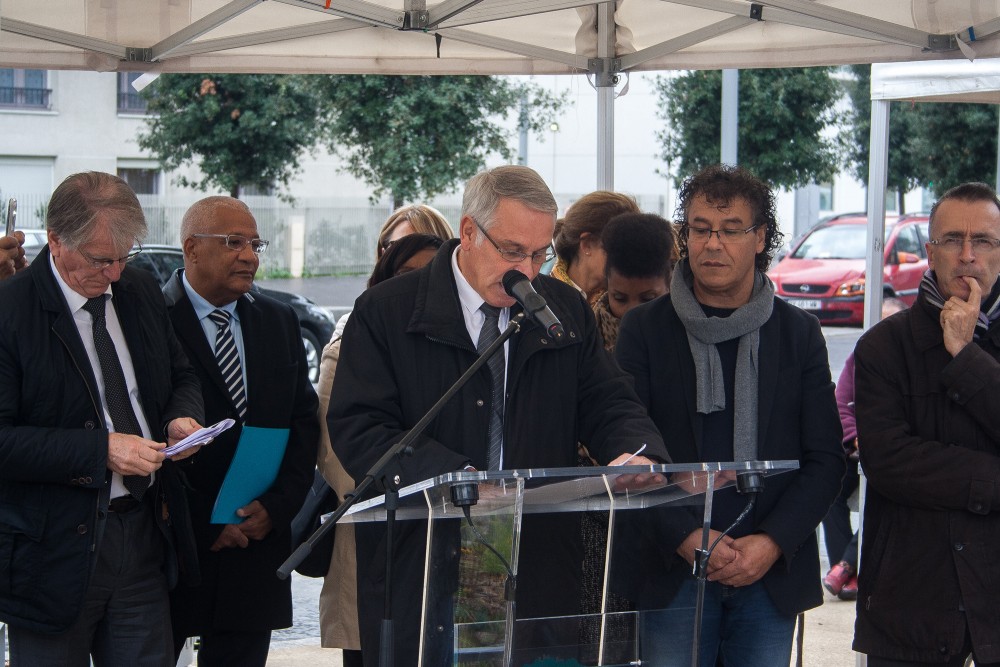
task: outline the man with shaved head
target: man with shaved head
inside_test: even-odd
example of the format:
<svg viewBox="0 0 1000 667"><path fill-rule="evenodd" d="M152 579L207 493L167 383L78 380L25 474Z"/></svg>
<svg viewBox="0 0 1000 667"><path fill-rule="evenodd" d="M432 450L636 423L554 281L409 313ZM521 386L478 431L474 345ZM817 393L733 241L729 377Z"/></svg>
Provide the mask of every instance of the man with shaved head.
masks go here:
<svg viewBox="0 0 1000 667"><path fill-rule="evenodd" d="M181 232L185 264L163 287L173 324L201 382L209 423L232 417L237 424L194 457L186 470L192 491L191 507L202 571L202 585L177 589L171 599L176 652L188 636L200 636L199 665L265 665L272 630L292 625L291 581L279 581L274 572L292 552L289 528L312 482L318 437L317 398L310 382L298 320L290 307L253 291L253 280L268 242L260 238L254 217L243 202L229 197L212 196L195 203L184 215ZM213 508L245 426L289 429L288 440L276 479L266 491L237 510L241 523L227 524L212 523Z"/></svg>

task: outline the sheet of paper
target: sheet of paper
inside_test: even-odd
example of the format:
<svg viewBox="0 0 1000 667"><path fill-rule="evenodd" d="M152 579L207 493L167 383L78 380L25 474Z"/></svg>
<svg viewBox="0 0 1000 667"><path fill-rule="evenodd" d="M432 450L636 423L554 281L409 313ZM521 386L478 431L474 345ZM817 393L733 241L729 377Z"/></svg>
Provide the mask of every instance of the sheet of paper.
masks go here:
<svg viewBox="0 0 1000 667"><path fill-rule="evenodd" d="M234 419L227 418L211 426L205 427L195 432L173 445L162 450L165 456L169 458L192 447L200 445L206 444L226 430L232 427L235 423Z"/></svg>
<svg viewBox="0 0 1000 667"><path fill-rule="evenodd" d="M286 449L290 431L283 429L244 426L237 448L217 497L211 518L212 524L233 524L240 523L244 520L236 514L236 510L246 505L263 494L275 481Z"/></svg>

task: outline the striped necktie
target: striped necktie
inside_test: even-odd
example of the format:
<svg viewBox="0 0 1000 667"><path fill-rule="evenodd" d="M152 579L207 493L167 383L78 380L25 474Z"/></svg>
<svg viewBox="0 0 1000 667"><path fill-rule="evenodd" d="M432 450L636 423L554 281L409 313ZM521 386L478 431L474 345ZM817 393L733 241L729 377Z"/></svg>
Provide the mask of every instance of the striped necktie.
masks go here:
<svg viewBox="0 0 1000 667"><path fill-rule="evenodd" d="M246 399L246 393L239 356L230 325L230 314L217 308L208 316L218 327L216 339L215 354L222 376L223 380L233 404L239 415L241 422L245 422L245 416L247 408Z"/></svg>
<svg viewBox="0 0 1000 667"><path fill-rule="evenodd" d="M505 372L505 350L501 347L487 362L492 378L492 398L488 439L488 470L499 470L501 465L501 456L503 436L504 396ZM477 351L480 355L495 341L499 338L499 319L500 309L485 303L479 308L485 314L485 320L481 329L477 345Z"/></svg>

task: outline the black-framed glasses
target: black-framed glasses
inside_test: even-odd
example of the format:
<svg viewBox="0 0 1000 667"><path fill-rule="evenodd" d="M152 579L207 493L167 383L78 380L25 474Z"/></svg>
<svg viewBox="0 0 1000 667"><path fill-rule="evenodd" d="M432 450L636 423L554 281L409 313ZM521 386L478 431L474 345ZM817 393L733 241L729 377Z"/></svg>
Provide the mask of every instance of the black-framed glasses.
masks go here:
<svg viewBox="0 0 1000 667"><path fill-rule="evenodd" d="M257 238L251 239L241 235L231 234L227 235L223 234L192 234L192 238L213 238L224 239L227 249L237 252L242 252L245 247L249 244L253 252L258 255L264 253L270 242Z"/></svg>
<svg viewBox="0 0 1000 667"><path fill-rule="evenodd" d="M960 253L964 248L966 242L970 243L974 252L979 253L988 253L993 251L1000 247L1000 239L986 236L967 237L955 235L956 236L946 236L940 239L935 239L928 241L933 245L948 253Z"/></svg>
<svg viewBox="0 0 1000 667"><path fill-rule="evenodd" d="M476 219L472 218L473 222L486 238L494 247L503 259L512 263L519 263L530 257L532 264L537 265L541 265L555 257L554 248L550 245L543 249L530 254L514 250L501 248L490 236L488 233Z"/></svg>
<svg viewBox="0 0 1000 667"><path fill-rule="evenodd" d="M102 270L106 269L117 263L124 264L130 262L142 252L143 248L139 245L131 250L126 256L117 258L108 258L96 257L88 253L81 248L76 249L85 260L91 268Z"/></svg>
<svg viewBox="0 0 1000 667"><path fill-rule="evenodd" d="M706 243L710 240L714 233L722 244L738 244L743 242L747 239L749 234L758 228L764 223L759 223L746 228L727 228L716 230L706 227L685 225L683 231L689 242Z"/></svg>

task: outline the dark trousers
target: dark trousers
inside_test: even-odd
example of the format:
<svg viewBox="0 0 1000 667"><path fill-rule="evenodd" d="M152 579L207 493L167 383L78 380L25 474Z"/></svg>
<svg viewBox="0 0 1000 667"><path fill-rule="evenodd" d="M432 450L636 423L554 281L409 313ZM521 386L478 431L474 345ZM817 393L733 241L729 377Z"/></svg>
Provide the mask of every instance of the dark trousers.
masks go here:
<svg viewBox="0 0 1000 667"><path fill-rule="evenodd" d="M343 657L343 667L363 667L363 661L362 652L359 650L342 649Z"/></svg>
<svg viewBox="0 0 1000 667"><path fill-rule="evenodd" d="M130 512L108 514L95 570L86 593L81 613L71 628L60 634L43 634L12 626L8 626L11 667L88 667L92 655L95 667L173 667L169 606L166 582L162 570L165 544L153 517L152 504L147 502Z"/></svg>
<svg viewBox="0 0 1000 667"><path fill-rule="evenodd" d="M265 667L267 660L271 636L271 630L262 631L203 633L200 639L197 663L199 667Z"/></svg>
<svg viewBox="0 0 1000 667"><path fill-rule="evenodd" d="M851 519L848 499L858 488L860 483L857 462L849 460L847 466L847 471L843 479L841 491L822 522L824 532L826 548L831 567L843 560L848 562L856 573L858 566L858 545L857 536L851 525Z"/></svg>

